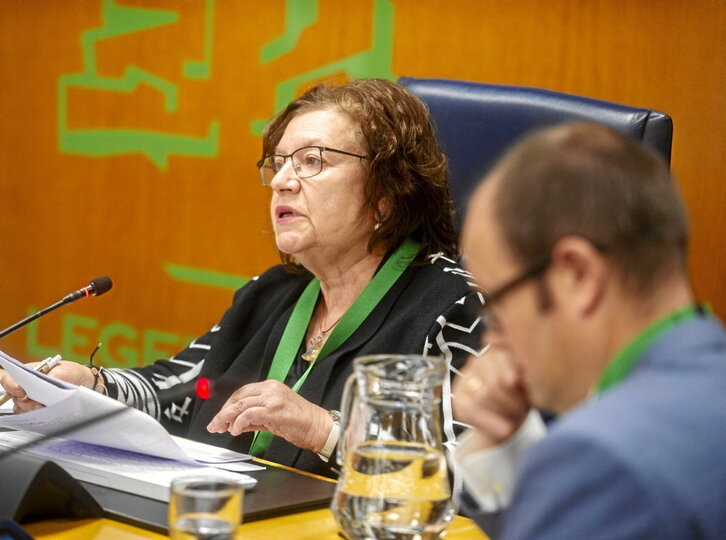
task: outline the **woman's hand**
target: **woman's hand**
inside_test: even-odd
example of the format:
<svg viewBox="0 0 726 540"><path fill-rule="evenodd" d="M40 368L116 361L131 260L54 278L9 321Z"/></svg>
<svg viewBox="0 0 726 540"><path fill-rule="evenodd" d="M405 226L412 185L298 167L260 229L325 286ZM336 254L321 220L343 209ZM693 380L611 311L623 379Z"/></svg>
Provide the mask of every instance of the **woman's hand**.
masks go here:
<svg viewBox="0 0 726 540"><path fill-rule="evenodd" d="M524 383L521 369L506 350L493 346L483 356L470 358L454 382L452 389L455 418L459 421L469 424L475 428L480 447L485 448L500 444L513 435L525 420L531 407Z"/></svg>
<svg viewBox="0 0 726 540"><path fill-rule="evenodd" d="M59 361L47 374L53 377L78 386L85 386L89 388L93 388L95 379L90 369L80 364L68 361ZM1 385L12 399L14 404L13 411L17 414L42 408L44 405L29 398L26 393L8 373L5 373L0 382ZM25 365L33 370L40 363L34 362Z"/></svg>
<svg viewBox="0 0 726 540"><path fill-rule="evenodd" d="M267 380L262 382L245 385L233 393L207 427L210 433L221 433L228 432L234 436L251 431L268 431L287 440L298 447L318 452L322 449L332 428L333 421L326 410L304 399L284 384L274 380Z"/></svg>

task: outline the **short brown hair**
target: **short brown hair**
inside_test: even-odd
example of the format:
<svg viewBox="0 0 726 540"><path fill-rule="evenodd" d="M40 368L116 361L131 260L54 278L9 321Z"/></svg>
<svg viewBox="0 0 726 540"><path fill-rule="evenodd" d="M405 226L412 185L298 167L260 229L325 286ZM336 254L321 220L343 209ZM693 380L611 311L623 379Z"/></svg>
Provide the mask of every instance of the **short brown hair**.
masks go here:
<svg viewBox="0 0 726 540"><path fill-rule="evenodd" d="M568 234L586 238L615 261L623 277L624 286L633 292L648 294L661 278L686 268L688 233L686 213L666 164L661 158L638 142L604 126L587 123L574 123L541 130L528 136L501 160L496 169L495 217L512 252L526 266L548 255L557 241Z"/></svg>
<svg viewBox="0 0 726 540"><path fill-rule="evenodd" d="M268 124L263 135L263 157L273 154L289 122L295 117L310 111L331 108L339 108L359 125L368 146L370 167L364 191L366 208L375 213L380 199L389 202L390 214L384 216L369 240L369 250L380 243L388 249L397 247L408 235L422 245L418 260L422 260L430 254L441 252L455 258L459 253L457 234L453 222L453 204L448 177L447 160L440 148L425 104L401 85L384 79L358 79L341 86L317 85L292 102ZM281 253L283 263L292 263L292 257Z"/></svg>

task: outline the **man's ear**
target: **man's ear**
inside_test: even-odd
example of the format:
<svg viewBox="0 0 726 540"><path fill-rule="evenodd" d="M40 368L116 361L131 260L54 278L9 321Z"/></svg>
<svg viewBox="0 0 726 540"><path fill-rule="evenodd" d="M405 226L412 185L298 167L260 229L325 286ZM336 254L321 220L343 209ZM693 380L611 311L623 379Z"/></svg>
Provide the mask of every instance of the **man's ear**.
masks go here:
<svg viewBox="0 0 726 540"><path fill-rule="evenodd" d="M551 280L553 292L559 296L558 302L572 310L570 314L578 317L589 316L597 309L604 297L609 281L611 271L607 259L590 241L578 236L566 236L557 241L551 252Z"/></svg>

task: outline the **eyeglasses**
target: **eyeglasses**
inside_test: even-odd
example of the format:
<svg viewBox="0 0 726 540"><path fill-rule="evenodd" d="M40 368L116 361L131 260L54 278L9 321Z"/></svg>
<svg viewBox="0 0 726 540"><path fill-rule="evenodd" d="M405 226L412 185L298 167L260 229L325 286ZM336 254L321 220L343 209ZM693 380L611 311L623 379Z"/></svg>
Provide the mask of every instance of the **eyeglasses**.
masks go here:
<svg viewBox="0 0 726 540"><path fill-rule="evenodd" d="M500 327L499 322L491 310L491 306L496 303L501 301L504 297L518 288L529 280L540 276L549 268L551 261L549 255L540 259L525 269L522 273L508 281L490 293L483 293L484 303L481 314L482 322L485 328L490 329L497 329Z"/></svg>
<svg viewBox="0 0 726 540"><path fill-rule="evenodd" d="M287 155L274 154L264 157L255 164L259 169L263 186L270 186L274 177L283 167L287 159L291 159L294 172L299 179L309 178L315 176L321 172L323 168L323 160L322 156L323 152L332 152L362 159L368 159L367 156L357 154L324 146L307 146L298 149Z"/></svg>

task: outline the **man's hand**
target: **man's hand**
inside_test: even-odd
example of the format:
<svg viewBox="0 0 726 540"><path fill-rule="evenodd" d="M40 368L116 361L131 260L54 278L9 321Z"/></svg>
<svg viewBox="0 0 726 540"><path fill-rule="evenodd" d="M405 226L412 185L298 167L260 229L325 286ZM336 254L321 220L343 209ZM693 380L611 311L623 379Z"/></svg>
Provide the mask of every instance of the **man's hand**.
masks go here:
<svg viewBox="0 0 726 540"><path fill-rule="evenodd" d="M501 444L514 434L526 418L531 406L524 383L521 370L506 350L493 346L483 356L470 358L455 381L452 388L454 413L457 420L469 424L475 428L479 446L485 448Z"/></svg>
<svg viewBox="0 0 726 540"><path fill-rule="evenodd" d="M298 447L318 452L322 449L332 428L333 421L326 410L304 399L284 384L274 380L267 380L262 382L245 385L234 392L206 428L212 433L221 433L228 432L234 436L251 431L269 431L285 439Z"/></svg>

